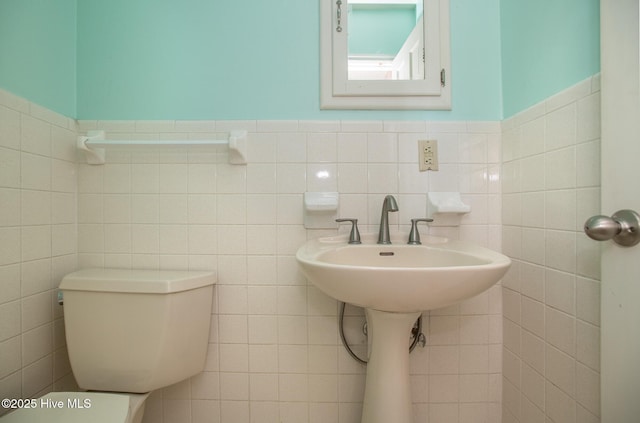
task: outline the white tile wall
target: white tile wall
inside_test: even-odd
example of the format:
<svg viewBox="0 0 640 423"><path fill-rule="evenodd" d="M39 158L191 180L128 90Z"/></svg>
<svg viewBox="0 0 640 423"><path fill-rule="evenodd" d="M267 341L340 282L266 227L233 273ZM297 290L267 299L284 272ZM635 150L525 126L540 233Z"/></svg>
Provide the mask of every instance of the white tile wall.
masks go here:
<svg viewBox="0 0 640 423"><path fill-rule="evenodd" d="M426 191L458 190L473 208L459 229L433 228L432 233L471 240L509 254L515 263L501 285L465 303L423 315L429 347L413 351L411 365L415 422L523 421L598 422L599 346L599 270L596 250L579 232L582 220L599 209L599 91L597 77L572 88L500 124L496 122L281 121L84 121L76 123L7 93L0 91L0 394L7 397L35 396L52 389L74 389L65 349L62 317L53 297L61 275L80 266L217 269L219 275L206 369L201 375L154 393L147 404L145 422L319 422L358 423L364 384L364 369L343 350L337 333L337 303L307 283L297 270L294 252L306 239L334 231L304 230L300 205L303 191L317 189L340 191L340 215L359 217L362 231L376 231L383 194L397 196L401 212L391 215L394 227L406 231L408 219L426 213ZM177 139L223 137L230 129L247 129L250 134L248 166L227 165L225 148L209 151L110 151L105 166L76 165L75 132L104 128L110 138ZM416 140L438 138L441 168L438 173L418 173ZM362 311L348 306L345 329L355 351L366 354Z"/></svg>
<svg viewBox="0 0 640 423"><path fill-rule="evenodd" d="M587 239L582 232L582 224L590 215L599 214L600 174L599 169L600 105L598 76L588 79L507 120L502 123L503 162L503 251L513 259L513 266L504 280L503 305L504 328L503 373L503 422L535 422L578 423L599 421L599 322L599 245Z"/></svg>
<svg viewBox="0 0 640 423"><path fill-rule="evenodd" d="M68 362L62 320L62 311L56 301L56 288L62 276L76 268L77 258L76 243L76 184L75 122L0 90L0 398L32 398L53 390L76 389ZM0 416L8 410L0 409Z"/></svg>
<svg viewBox="0 0 640 423"><path fill-rule="evenodd" d="M145 422L359 422L364 383L364 368L352 360L340 345L337 329L337 303L308 283L299 272L293 254L306 239L335 231L305 229L302 224L302 193L308 190L340 191L340 215L358 217L361 231L376 231L384 194L395 194L401 211L391 216L393 226L408 231L408 219L426 214L426 193L430 190L459 190L473 209L458 229L438 228L437 233L471 240L500 250L500 126L498 122L390 122L290 121L124 122L80 121L78 130L105 129L109 138L223 138L231 128L249 130L248 166L230 166L223 146L211 152L159 151L109 151L105 166L79 165L78 196L79 266L216 269L219 276L207 368L203 374L153 394L147 407ZM463 304L425 314L425 329L430 345L412 353L412 381L416 422L448 415L447 423L467 422L473 416L484 416L494 423L500 421L501 357L501 290L499 286ZM441 170L438 174L417 172L417 139L439 139ZM366 338L361 334L363 311L348 307L347 335L360 355L365 353Z"/></svg>

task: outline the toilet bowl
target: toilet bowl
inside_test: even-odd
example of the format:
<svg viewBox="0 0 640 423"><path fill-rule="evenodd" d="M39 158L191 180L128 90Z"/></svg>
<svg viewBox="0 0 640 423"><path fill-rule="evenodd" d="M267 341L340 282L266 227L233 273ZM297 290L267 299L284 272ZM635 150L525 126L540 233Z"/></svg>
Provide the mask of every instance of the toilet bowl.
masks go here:
<svg viewBox="0 0 640 423"><path fill-rule="evenodd" d="M204 368L208 345L213 297L213 286L217 280L213 272L104 269L85 269L70 274L64 277L59 287L63 294L65 331L70 364L78 386L87 392L54 392L30 401L30 408L23 407L0 418L0 423L21 422L73 423L77 422L140 423L144 413L145 401L151 391L171 385L201 372Z"/></svg>
<svg viewBox="0 0 640 423"><path fill-rule="evenodd" d="M30 408L22 408L8 414L0 419L1 423L84 423L88 422L97 423L141 423L144 410L145 401L149 394L127 394L84 392L53 392L33 400L29 403Z"/></svg>

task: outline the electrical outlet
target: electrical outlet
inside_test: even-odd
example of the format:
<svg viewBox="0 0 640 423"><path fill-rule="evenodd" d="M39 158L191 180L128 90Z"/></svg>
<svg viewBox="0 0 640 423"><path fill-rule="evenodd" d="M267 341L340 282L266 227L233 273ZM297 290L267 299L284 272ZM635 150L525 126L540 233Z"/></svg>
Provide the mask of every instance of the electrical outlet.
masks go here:
<svg viewBox="0 0 640 423"><path fill-rule="evenodd" d="M418 140L419 160L419 168L420 172L429 170L436 171L438 170L438 155L437 140Z"/></svg>

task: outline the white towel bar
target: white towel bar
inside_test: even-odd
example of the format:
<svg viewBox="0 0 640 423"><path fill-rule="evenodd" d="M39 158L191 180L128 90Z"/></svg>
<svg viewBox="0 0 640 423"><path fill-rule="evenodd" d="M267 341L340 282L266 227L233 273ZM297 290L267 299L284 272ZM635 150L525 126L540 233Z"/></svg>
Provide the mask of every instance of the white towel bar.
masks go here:
<svg viewBox="0 0 640 423"><path fill-rule="evenodd" d="M180 148L225 145L229 145L229 162L232 164L247 164L247 131L241 130L235 130L230 132L228 140L106 140L104 131L88 131L86 136L78 136L77 143L77 149L84 151L88 164L105 164L105 149L111 147L175 147Z"/></svg>

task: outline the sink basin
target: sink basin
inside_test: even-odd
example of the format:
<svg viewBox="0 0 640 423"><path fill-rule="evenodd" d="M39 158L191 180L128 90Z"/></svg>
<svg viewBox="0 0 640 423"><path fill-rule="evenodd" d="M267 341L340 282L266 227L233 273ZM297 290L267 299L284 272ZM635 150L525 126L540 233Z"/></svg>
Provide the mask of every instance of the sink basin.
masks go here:
<svg viewBox="0 0 640 423"><path fill-rule="evenodd" d="M338 300L366 308L390 312L413 312L440 308L457 303L481 293L497 282L506 272L510 264L510 258L491 250L463 241L452 241L442 237L422 236L422 245L406 245L406 234L393 234L391 245L378 245L374 234L362 235L362 245L350 245L346 236L325 237L308 241L297 252L296 257L303 273L316 286L328 295Z"/></svg>

